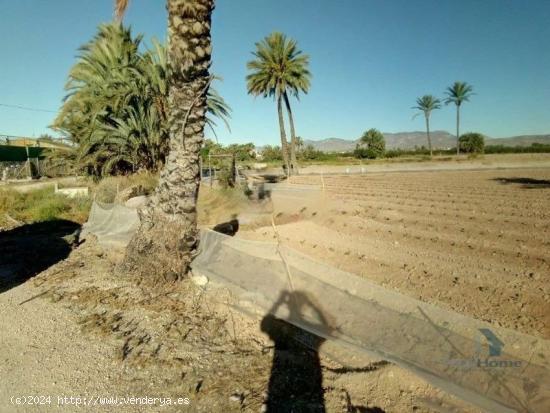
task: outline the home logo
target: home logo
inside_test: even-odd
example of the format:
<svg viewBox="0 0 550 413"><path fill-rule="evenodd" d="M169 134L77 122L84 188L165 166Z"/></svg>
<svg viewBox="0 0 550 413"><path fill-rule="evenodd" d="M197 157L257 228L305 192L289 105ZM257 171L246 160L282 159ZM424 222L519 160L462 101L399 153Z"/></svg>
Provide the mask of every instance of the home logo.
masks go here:
<svg viewBox="0 0 550 413"><path fill-rule="evenodd" d="M491 330L486 328L479 329L480 334L481 332L482 337L477 337L480 339L476 340L477 346L476 352L478 356L483 355L483 347L482 342L484 338L488 344L488 353L489 357L496 357L501 356L502 348L504 344Z"/></svg>
<svg viewBox="0 0 550 413"><path fill-rule="evenodd" d="M521 367L522 363L521 360L505 358L506 354L503 355L502 349L506 345L497 336L493 331L487 328L481 328L476 336L474 340L475 344L473 358L449 359L446 364L466 369L481 368L500 368Z"/></svg>

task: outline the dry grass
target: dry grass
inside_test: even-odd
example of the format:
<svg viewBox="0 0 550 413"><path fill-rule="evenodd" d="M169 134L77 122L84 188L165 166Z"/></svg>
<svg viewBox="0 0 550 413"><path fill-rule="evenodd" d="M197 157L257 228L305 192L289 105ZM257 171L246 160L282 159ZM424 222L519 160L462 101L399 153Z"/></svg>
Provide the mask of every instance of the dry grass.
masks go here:
<svg viewBox="0 0 550 413"><path fill-rule="evenodd" d="M237 214L243 210L243 206L249 201L244 194L243 190L239 188L233 188L223 189L214 187L214 189L204 185L200 188L198 204L198 219L199 225L211 226L232 218L232 216Z"/></svg>
<svg viewBox="0 0 550 413"><path fill-rule="evenodd" d="M131 188L136 188L139 195L147 195L152 193L158 182L158 176L159 175L147 172L142 172L125 176L114 176L105 178L97 183L92 183L91 185L92 197L98 201L106 203L111 203L115 202L117 195L121 192Z"/></svg>
<svg viewBox="0 0 550 413"><path fill-rule="evenodd" d="M90 206L90 200L87 198L69 198L63 195L55 194L52 188L43 188L25 193L21 193L11 189L0 189L0 227L9 227L14 225L16 221L26 223L50 221L56 219L64 219L80 223L86 222Z"/></svg>
<svg viewBox="0 0 550 413"><path fill-rule="evenodd" d="M0 228L10 228L20 223L29 223L63 219L84 223L87 219L92 200L107 203L117 202L121 193L132 191L132 196L141 195L148 195L152 193L158 182L158 175L145 172L126 176L118 176L108 177L98 182L86 180L78 185L86 185L90 188L91 198L68 198L63 195L55 194L52 186L40 189L34 189L24 193L11 189L0 189ZM248 201L241 187L224 189L217 186L213 188L203 185L200 190L198 207L199 213L199 224L207 226L217 224L225 220L229 220L233 215L238 213Z"/></svg>

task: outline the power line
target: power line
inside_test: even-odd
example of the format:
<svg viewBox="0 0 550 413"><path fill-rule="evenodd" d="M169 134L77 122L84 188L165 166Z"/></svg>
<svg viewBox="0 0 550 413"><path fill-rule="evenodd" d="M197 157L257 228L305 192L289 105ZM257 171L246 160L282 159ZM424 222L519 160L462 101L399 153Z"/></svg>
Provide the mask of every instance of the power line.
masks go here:
<svg viewBox="0 0 550 413"><path fill-rule="evenodd" d="M0 103L0 106L17 109L21 110L25 110L38 112L57 113L57 111L49 110L45 109L41 109L28 107L23 106L6 104Z"/></svg>

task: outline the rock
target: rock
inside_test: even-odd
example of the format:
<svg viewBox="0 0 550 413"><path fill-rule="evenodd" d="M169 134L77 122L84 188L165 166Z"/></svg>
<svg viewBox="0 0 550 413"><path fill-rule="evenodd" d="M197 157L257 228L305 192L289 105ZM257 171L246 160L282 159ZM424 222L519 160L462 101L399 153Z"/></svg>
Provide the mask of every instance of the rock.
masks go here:
<svg viewBox="0 0 550 413"><path fill-rule="evenodd" d="M125 202L125 206L131 208L138 208L144 206L147 200L147 196L143 195L139 195L141 196L136 196L129 199Z"/></svg>
<svg viewBox="0 0 550 413"><path fill-rule="evenodd" d="M115 200L115 202L122 203L127 201L132 198L140 196L145 194L146 192L142 185L133 185L117 193Z"/></svg>
<svg viewBox="0 0 550 413"><path fill-rule="evenodd" d="M202 287L206 286L207 285L209 281L207 277L205 275L199 274L193 274L191 277L191 281L196 285Z"/></svg>

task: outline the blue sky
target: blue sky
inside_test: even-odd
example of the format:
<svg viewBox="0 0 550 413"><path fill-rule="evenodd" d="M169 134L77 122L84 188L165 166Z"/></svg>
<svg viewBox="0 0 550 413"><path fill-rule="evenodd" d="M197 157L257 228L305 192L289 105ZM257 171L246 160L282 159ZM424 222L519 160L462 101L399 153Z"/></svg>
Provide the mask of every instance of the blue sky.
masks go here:
<svg viewBox="0 0 550 413"><path fill-rule="evenodd" d="M503 137L521 134L550 133L550 1L521 0L218 0L213 19L213 72L225 78L217 87L233 109L231 134L221 126L216 132L222 143L254 141L258 144L277 144L279 137L275 103L271 100L247 96L245 83L246 65L255 42L276 29L298 40L300 48L311 57L312 86L309 94L293 102L298 136L319 139L331 137L356 138L366 129L374 127L386 132L423 130L424 126L421 116L412 121L414 100L427 92L441 97L445 88L457 79L473 84L476 94L462 109L462 131L479 131L493 137ZM19 105L57 111L64 95L63 87L78 47L92 37L98 24L112 19L112 1L36 0L0 0L0 104ZM0 134L35 136L47 131L55 113L17 110L0 106ZM133 0L125 21L148 38L165 38L166 14L163 1ZM455 108L450 106L433 113L431 129L455 130Z"/></svg>

